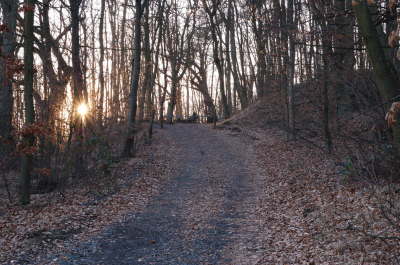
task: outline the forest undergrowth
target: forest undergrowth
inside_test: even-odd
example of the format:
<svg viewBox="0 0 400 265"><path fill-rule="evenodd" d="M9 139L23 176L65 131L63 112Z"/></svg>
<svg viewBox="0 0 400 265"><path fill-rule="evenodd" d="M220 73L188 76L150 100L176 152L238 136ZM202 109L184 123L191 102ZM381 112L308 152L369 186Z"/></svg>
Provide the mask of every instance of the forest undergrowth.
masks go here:
<svg viewBox="0 0 400 265"><path fill-rule="evenodd" d="M305 115L306 109L299 109L299 127L308 127L308 130L298 130L299 137L294 141L287 141L287 132L281 122L277 110L280 106L269 102L261 101L232 118L219 124L219 128L230 130L236 135L252 138L258 156L257 163L266 176L263 199L258 206L258 214L263 223L263 233L265 253L258 264L399 264L400 223L400 188L396 165L397 159L390 156L387 150L381 151L386 144L366 142L353 142L350 134L360 130L368 120L359 118L354 122L347 124L348 137L342 137L338 134L334 135L334 153L328 154L324 148L324 139L318 127L307 124L306 120L312 120L312 115ZM358 134L357 141L361 138Z"/></svg>

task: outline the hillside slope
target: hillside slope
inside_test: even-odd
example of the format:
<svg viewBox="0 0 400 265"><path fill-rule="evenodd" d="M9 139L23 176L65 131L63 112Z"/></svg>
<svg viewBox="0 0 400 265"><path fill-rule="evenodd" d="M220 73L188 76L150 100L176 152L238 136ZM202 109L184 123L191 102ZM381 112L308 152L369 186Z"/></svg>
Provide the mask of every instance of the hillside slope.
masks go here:
<svg viewBox="0 0 400 265"><path fill-rule="evenodd" d="M257 164L265 174L264 193L263 199L258 203L258 217L263 225L262 231L265 251L262 259L256 264L397 264L400 233L392 221L398 221L400 194L390 191L394 188L398 189L398 184L394 184L384 179L373 179L367 174L361 176L348 158L357 155L356 151L342 147L338 137L336 151L330 155L325 152L321 135L315 135L312 140L302 139L295 141L287 141L287 134L276 112L279 108L270 105L268 99L258 102L227 120L219 123L218 128L230 131L230 134L249 139L257 152ZM393 205L388 205L387 201L397 202ZM360 124L355 124L352 128L356 128Z"/></svg>

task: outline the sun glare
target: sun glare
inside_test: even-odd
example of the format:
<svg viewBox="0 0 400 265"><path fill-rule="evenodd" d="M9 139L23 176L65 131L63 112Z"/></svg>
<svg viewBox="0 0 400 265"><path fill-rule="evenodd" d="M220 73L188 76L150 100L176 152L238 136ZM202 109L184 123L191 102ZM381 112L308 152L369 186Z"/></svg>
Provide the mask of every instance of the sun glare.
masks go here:
<svg viewBox="0 0 400 265"><path fill-rule="evenodd" d="M82 103L78 106L77 111L79 114L80 115L83 117L84 117L88 114L89 110L87 105L84 103Z"/></svg>

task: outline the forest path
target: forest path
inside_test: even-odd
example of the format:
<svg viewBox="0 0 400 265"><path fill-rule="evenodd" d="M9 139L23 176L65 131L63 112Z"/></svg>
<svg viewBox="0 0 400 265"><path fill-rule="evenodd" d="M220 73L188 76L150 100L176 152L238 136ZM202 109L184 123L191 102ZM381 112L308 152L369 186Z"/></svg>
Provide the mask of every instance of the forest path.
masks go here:
<svg viewBox="0 0 400 265"><path fill-rule="evenodd" d="M206 126L197 124L177 124L158 131L156 137L167 137L174 145L174 151L170 154L175 166L174 173L159 195L154 198L143 212L133 214L122 223L114 225L99 236L84 244L63 258L57 260L55 264L149 264L172 265L228 264L236 265L245 264L256 264L262 253L257 235L260 228L256 219L256 207L261 191L261 175L253 164L254 160L250 144L241 138L229 136L227 131L213 130Z"/></svg>

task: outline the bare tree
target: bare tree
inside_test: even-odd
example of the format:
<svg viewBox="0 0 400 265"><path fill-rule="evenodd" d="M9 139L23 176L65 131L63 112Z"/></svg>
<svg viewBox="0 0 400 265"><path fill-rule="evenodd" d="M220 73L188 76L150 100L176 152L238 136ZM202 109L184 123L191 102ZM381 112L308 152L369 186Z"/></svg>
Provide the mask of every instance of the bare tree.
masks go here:
<svg viewBox="0 0 400 265"><path fill-rule="evenodd" d="M218 32L217 34L218 27L216 23L216 18L219 7L221 3L220 1L213 0L209 4L207 0L202 0L204 10L208 16L208 20L210 25L211 36L213 43L213 54L214 62L217 68L219 79L219 90L221 99L221 103L223 108L224 118L228 118L231 115L228 104L225 91L225 85L223 65L223 57L221 59L219 47L220 49L219 43Z"/></svg>
<svg viewBox="0 0 400 265"><path fill-rule="evenodd" d="M135 0L135 12L134 27L135 31L133 47L134 51L134 55L132 61L131 88L129 100L129 108L127 124L127 134L124 146L122 155L126 157L132 156L133 154L134 143L135 125L137 109L137 94L138 90L141 67L141 34L142 36L141 27L141 21L143 14L144 9L148 3L148 1L142 2L142 0Z"/></svg>
<svg viewBox="0 0 400 265"><path fill-rule="evenodd" d="M24 135L24 146L25 150L22 157L20 181L20 204L30 204L31 172L32 174L32 157L33 153L32 148L35 143L35 137L32 130L28 129L35 124L35 114L33 98L34 68L34 60L33 51L34 35L33 31L34 23L35 0L25 0L24 5L24 93L25 115L25 124L26 132Z"/></svg>
<svg viewBox="0 0 400 265"><path fill-rule="evenodd" d="M104 74L104 52L105 54L104 45L104 29L103 31L104 26L105 6L105 0L101 0L101 9L100 13L99 30L99 42L100 48L99 69L99 76L98 78L100 86L99 88L100 94L100 99L98 104L98 108L99 120L101 124L103 122L104 102L105 85Z"/></svg>
<svg viewBox="0 0 400 265"><path fill-rule="evenodd" d="M17 10L19 1L13 0L1 0L0 3L4 20L3 23L5 27L1 33L0 40L1 53L0 60L0 151L0 159L8 155L12 148L12 123L13 101L13 94L12 90L13 86L12 80L13 72L17 62L15 57L16 39Z"/></svg>
<svg viewBox="0 0 400 265"><path fill-rule="evenodd" d="M167 57L170 63L170 68L171 68L169 77L171 81L171 85L170 100L168 104L167 115L167 122L172 124L174 111L177 103L177 93L178 87L187 70L187 66L184 62L188 52L187 48L184 44L189 42L193 35L193 32L189 32L190 15L184 18L184 23L180 26L178 19L178 14L179 10L176 0L174 0L172 4L168 8L166 23L165 40L168 53Z"/></svg>

